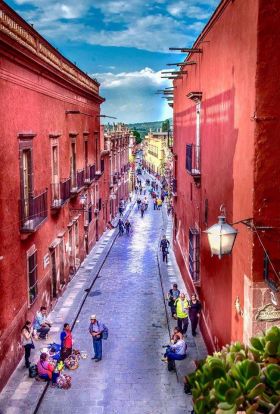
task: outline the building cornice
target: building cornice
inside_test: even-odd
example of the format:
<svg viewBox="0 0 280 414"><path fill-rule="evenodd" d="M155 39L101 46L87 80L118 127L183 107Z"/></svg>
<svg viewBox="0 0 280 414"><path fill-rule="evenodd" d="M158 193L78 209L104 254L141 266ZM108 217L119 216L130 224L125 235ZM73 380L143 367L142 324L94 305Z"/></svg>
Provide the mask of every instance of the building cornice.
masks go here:
<svg viewBox="0 0 280 414"><path fill-rule="evenodd" d="M32 59L43 65L47 64L49 70L55 73L59 72L62 77L75 84L87 92L96 95L99 99L103 99L99 95L99 83L91 78L63 56L25 21L16 12L3 2L0 2L0 40L14 49L22 51Z"/></svg>

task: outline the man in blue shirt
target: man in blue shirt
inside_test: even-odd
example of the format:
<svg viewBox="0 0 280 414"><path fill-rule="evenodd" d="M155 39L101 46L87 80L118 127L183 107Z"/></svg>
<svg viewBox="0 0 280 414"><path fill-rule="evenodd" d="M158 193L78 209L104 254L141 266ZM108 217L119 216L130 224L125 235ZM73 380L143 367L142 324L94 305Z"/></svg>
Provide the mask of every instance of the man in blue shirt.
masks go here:
<svg viewBox="0 0 280 414"><path fill-rule="evenodd" d="M90 320L89 333L91 334L93 341L93 347L95 355L92 359L96 361L94 362L99 362L102 358L102 332L104 331L104 327L103 323L97 321L96 315L91 315Z"/></svg>
<svg viewBox="0 0 280 414"><path fill-rule="evenodd" d="M47 319L47 315L46 317L47 312L46 307L42 306L41 305L40 311L37 312L34 320L33 327L39 334L39 338L43 339L47 339L46 338L51 326L51 324Z"/></svg>

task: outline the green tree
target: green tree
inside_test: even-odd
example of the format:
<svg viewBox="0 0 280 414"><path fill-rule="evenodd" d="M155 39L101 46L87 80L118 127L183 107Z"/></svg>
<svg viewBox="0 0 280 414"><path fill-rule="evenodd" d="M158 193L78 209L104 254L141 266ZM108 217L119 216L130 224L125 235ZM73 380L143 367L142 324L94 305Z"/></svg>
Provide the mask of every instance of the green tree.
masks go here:
<svg viewBox="0 0 280 414"><path fill-rule="evenodd" d="M140 144L142 141L140 134L137 130L133 130L132 132L136 140L136 144Z"/></svg>
<svg viewBox="0 0 280 414"><path fill-rule="evenodd" d="M168 132L170 129L170 123L169 119L166 119L166 120L162 122L162 132Z"/></svg>

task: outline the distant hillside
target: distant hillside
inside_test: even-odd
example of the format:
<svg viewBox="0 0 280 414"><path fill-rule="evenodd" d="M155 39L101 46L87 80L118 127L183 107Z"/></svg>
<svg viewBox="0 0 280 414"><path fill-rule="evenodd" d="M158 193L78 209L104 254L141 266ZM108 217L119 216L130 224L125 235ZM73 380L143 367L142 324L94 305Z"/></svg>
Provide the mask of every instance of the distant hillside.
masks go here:
<svg viewBox="0 0 280 414"><path fill-rule="evenodd" d="M136 123L128 124L126 125L130 128L129 129L138 131L140 134L142 140L144 137L150 130L155 131L161 128L162 124L163 121L153 121L155 122L150 122ZM172 119L169 119L170 123L171 125L172 123Z"/></svg>

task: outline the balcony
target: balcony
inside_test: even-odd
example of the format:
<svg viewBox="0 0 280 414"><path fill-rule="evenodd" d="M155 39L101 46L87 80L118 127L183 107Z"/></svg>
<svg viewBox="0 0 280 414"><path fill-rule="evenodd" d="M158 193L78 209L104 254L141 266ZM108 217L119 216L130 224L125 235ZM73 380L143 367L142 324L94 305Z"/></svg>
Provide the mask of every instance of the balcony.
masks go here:
<svg viewBox="0 0 280 414"><path fill-rule="evenodd" d="M186 169L188 173L192 176L197 186L200 184L201 177L200 162L200 146L199 146L192 144L187 144L186 147Z"/></svg>
<svg viewBox="0 0 280 414"><path fill-rule="evenodd" d="M36 231L41 224L47 217L47 212L48 208L47 203L47 190L36 196L32 196L27 199L23 199L19 200L20 222L20 232L25 233L32 233Z"/></svg>
<svg viewBox="0 0 280 414"><path fill-rule="evenodd" d="M76 171L76 179L74 185L73 184L73 180L72 180L70 193L72 194L70 195L75 195L77 194L83 189L84 185L84 179L85 173L84 169L83 169Z"/></svg>
<svg viewBox="0 0 280 414"><path fill-rule="evenodd" d="M72 178L70 178L62 180L60 183L51 184L51 210L55 212L59 210L65 203L70 197L71 179Z"/></svg>
<svg viewBox="0 0 280 414"><path fill-rule="evenodd" d="M86 174L84 182L85 185L89 185L94 181L95 177L95 165L93 164L88 166L87 166L86 170Z"/></svg>

